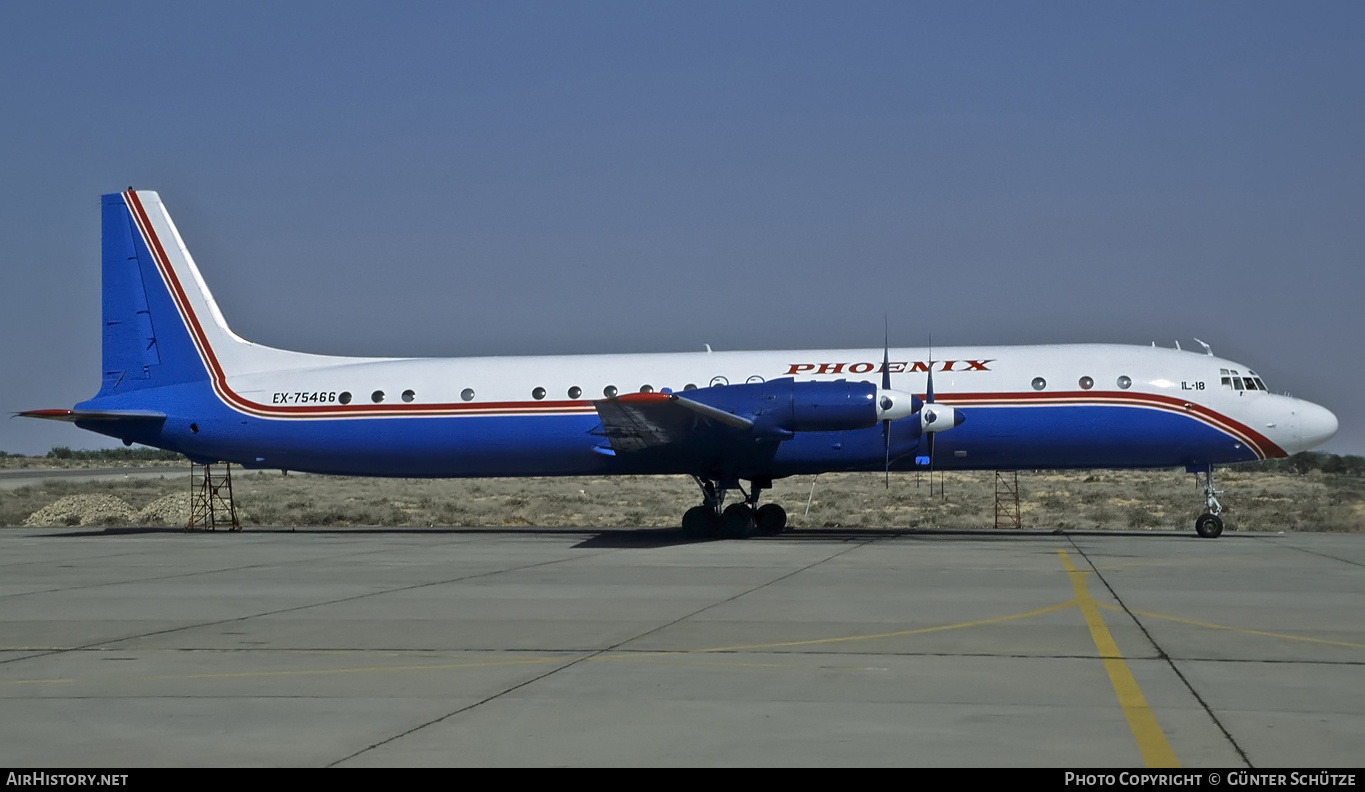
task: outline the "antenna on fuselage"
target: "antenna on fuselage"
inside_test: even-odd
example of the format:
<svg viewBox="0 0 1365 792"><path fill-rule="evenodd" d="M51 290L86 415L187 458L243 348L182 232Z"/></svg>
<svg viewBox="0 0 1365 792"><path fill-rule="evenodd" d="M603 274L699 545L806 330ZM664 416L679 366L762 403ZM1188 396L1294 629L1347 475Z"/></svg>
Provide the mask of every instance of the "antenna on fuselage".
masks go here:
<svg viewBox="0 0 1365 792"><path fill-rule="evenodd" d="M1204 349L1207 355L1212 357L1213 355L1211 348L1209 344L1197 338L1194 338Z"/></svg>
<svg viewBox="0 0 1365 792"><path fill-rule="evenodd" d="M1178 351L1182 351L1178 340L1179 339L1175 340L1175 347Z"/></svg>

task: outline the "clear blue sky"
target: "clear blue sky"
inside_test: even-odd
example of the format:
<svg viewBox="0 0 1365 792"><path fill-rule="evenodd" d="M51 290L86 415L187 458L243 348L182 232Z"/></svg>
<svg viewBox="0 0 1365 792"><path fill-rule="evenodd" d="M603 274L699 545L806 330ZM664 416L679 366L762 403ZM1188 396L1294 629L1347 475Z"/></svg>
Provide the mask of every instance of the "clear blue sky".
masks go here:
<svg viewBox="0 0 1365 792"><path fill-rule="evenodd" d="M879 346L886 314L893 344L1108 342L1194 346L1193 336L1259 371L1270 386L1329 406L1343 426L1326 450L1364 454L1365 330L1365 4L1354 2L657 3L499 2L471 3L10 3L0 15L0 363L0 411L68 406L95 393L99 379L99 195L132 185L161 192L234 330L253 341L317 352L370 355L443 355ZM0 451L40 453L55 445L99 447L102 438L65 425L0 418Z"/></svg>

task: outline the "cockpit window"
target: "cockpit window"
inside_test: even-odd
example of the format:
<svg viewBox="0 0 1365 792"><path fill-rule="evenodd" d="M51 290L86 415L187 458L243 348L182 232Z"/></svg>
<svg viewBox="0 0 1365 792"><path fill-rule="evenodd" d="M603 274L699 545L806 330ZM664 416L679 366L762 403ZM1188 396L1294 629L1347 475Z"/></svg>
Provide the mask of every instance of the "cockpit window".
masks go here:
<svg viewBox="0 0 1365 792"><path fill-rule="evenodd" d="M1263 381L1252 371L1248 370L1247 375L1243 377L1238 369L1220 369L1220 380L1222 387L1238 391L1268 391Z"/></svg>

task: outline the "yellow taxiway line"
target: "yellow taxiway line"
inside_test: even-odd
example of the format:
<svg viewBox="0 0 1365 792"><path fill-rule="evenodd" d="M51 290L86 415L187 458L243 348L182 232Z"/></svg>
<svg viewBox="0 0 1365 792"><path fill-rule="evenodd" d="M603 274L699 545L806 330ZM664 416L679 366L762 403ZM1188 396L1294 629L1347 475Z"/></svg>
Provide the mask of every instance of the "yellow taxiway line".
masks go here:
<svg viewBox="0 0 1365 792"><path fill-rule="evenodd" d="M1099 612L1099 604L1088 594L1087 579L1090 573L1077 570L1066 551L1058 550L1059 555L1072 583L1076 602L1083 614L1092 637L1146 766L1151 767L1179 767L1179 763L1101 616Z"/></svg>

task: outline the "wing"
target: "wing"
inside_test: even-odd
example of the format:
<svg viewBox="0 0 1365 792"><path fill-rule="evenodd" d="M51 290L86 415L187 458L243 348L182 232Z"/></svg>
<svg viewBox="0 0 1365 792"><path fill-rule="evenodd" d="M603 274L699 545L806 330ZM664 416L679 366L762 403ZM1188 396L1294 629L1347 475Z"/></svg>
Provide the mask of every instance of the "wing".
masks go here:
<svg viewBox="0 0 1365 792"><path fill-rule="evenodd" d="M607 438L612 453L631 453L660 448L697 448L732 442L753 430L754 420L671 393L636 393L593 402L602 424L595 432Z"/></svg>

